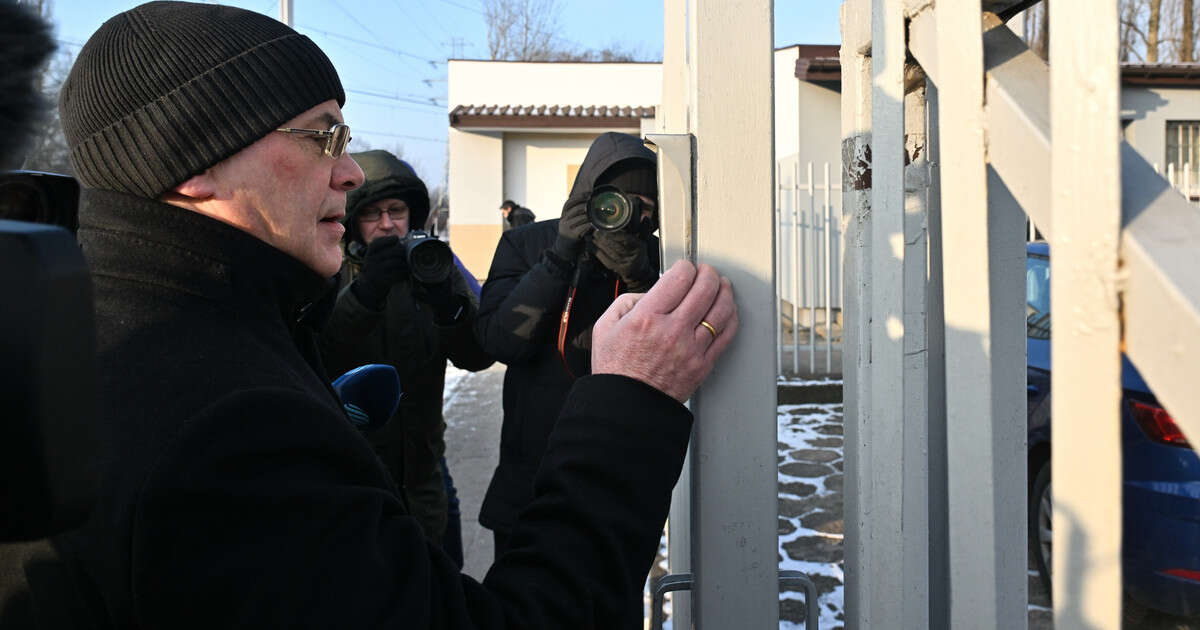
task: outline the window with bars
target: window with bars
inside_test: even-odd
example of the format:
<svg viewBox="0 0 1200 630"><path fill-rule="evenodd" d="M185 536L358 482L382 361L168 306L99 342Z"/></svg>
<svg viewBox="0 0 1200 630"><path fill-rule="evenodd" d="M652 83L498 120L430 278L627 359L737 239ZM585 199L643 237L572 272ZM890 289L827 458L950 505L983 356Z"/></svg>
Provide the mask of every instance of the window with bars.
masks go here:
<svg viewBox="0 0 1200 630"><path fill-rule="evenodd" d="M1191 190L1200 187L1200 121L1166 121L1166 163L1168 167L1165 173L1176 187L1182 187L1186 184Z"/></svg>

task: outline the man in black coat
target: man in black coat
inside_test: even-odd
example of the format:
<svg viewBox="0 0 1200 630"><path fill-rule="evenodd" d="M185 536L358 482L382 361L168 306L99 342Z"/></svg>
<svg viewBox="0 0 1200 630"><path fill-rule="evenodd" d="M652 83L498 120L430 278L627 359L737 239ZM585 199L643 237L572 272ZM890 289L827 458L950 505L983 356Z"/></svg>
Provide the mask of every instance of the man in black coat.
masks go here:
<svg viewBox="0 0 1200 630"><path fill-rule="evenodd" d="M500 208L505 219L511 227L518 227L535 222L536 217L530 209L521 206L514 201L505 199Z"/></svg>
<svg viewBox="0 0 1200 630"><path fill-rule="evenodd" d="M463 370L479 371L494 363L479 345L472 330L479 301L460 271L452 265L446 278L438 283L420 283L414 278L402 240L411 229L421 229L429 215L430 202L426 186L407 163L386 151L374 150L351 155L367 176L364 184L348 194L346 214L346 261L340 271L344 286L320 338L323 361L332 377L367 363L388 364L397 369L404 395L390 421L367 436L399 487L409 511L432 541L439 541L460 567L463 563L460 522L448 518L448 492L443 474L446 426L441 412L447 359Z"/></svg>
<svg viewBox="0 0 1200 630"><path fill-rule="evenodd" d="M575 379L589 374L589 353L592 347L592 326L620 292L646 292L658 274L658 240L650 234L657 226L655 156L636 136L608 132L594 140L580 168L560 219L542 222L505 232L497 247L482 293L476 329L486 352L507 365L503 396L503 418L499 461L481 507L480 523L493 531L497 559L509 548L509 539L519 512L534 499L534 480L556 422ZM590 223L586 205L601 186L640 198L646 215L633 218L625 230L597 231Z"/></svg>
<svg viewBox="0 0 1200 630"><path fill-rule="evenodd" d="M362 184L363 173L345 152L350 131L341 120L344 92L331 63L311 41L261 13L205 4L154 2L123 12L105 23L80 51L60 98L60 111L83 192L79 236L93 273L101 374L100 427L115 456L104 466L102 498L85 526L56 540L73 578L72 588L36 595L80 611L79 627L154 628L302 627L477 628L616 628L641 626L641 587L651 562L690 430L691 416L682 405L737 332L731 286L710 267L679 263L645 296L625 296L595 325L592 376L578 381L568 398L538 477L536 496L513 533L513 551L495 564L482 584L462 575L407 514L383 465L345 415L323 375L313 334L321 319L314 304L340 266L345 194ZM608 464L613 451L628 461L618 468Z"/></svg>

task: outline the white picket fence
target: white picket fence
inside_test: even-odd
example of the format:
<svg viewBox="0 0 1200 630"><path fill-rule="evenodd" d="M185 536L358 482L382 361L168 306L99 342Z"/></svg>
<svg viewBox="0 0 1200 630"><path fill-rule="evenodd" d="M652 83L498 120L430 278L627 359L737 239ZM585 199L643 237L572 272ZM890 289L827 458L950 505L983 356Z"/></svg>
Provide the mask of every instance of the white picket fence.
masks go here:
<svg viewBox="0 0 1200 630"><path fill-rule="evenodd" d="M1200 205L1200 182L1196 181L1192 176L1193 169L1191 163L1184 163L1181 169L1176 169L1175 163L1168 163L1165 177L1172 187L1179 192L1191 203ZM1155 172L1162 174L1158 163L1154 163Z"/></svg>
<svg viewBox="0 0 1200 630"><path fill-rule="evenodd" d="M777 373L784 376L785 333L791 332L791 375L801 373L802 357L806 355L808 373L830 373L841 367L834 362L834 350L841 348L841 250L842 246L840 165L825 163L777 162L776 185L776 243L777 261L776 288L778 321L777 330ZM818 361L818 352L824 356Z"/></svg>

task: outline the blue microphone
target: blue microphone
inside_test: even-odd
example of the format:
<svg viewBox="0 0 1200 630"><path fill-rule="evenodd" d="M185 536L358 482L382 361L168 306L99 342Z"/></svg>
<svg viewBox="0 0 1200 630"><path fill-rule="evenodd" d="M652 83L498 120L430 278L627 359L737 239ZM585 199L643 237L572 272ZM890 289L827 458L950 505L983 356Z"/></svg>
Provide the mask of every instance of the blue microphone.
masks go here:
<svg viewBox="0 0 1200 630"><path fill-rule="evenodd" d="M380 364L368 364L351 370L334 380L332 386L342 402L345 411L352 424L364 433L379 429L390 419L397 409L402 393L398 374L393 366Z"/></svg>

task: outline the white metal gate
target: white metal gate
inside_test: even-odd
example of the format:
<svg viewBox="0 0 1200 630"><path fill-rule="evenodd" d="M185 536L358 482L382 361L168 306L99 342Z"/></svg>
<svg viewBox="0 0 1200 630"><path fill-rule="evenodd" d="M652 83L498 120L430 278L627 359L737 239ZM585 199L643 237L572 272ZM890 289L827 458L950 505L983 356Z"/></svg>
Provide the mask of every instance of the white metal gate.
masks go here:
<svg viewBox="0 0 1200 630"><path fill-rule="evenodd" d="M1200 369L1200 278L1193 270L1200 245L1200 214L1118 136L1117 1L1055 0L1049 4L1051 59L1047 65L1002 23L1029 0L847 0L843 5L843 151L847 504L847 627L884 627L1023 628L1026 622L1023 267L1026 215L1052 244L1051 292L1056 314L1053 354L1054 599L1056 628L1119 628L1121 602L1121 454L1119 441L1120 357L1123 350L1188 437L1200 438L1200 394L1193 382Z"/></svg>
<svg viewBox="0 0 1200 630"><path fill-rule="evenodd" d="M788 164L779 161L776 166L776 283L777 309L780 314L777 332L777 374L795 376L802 373L802 365L807 366L807 374L831 373L840 369L840 361L835 368L834 349L841 349L841 260L842 256L841 189L838 165L796 162ZM790 362L785 362L785 352L790 346Z"/></svg>

